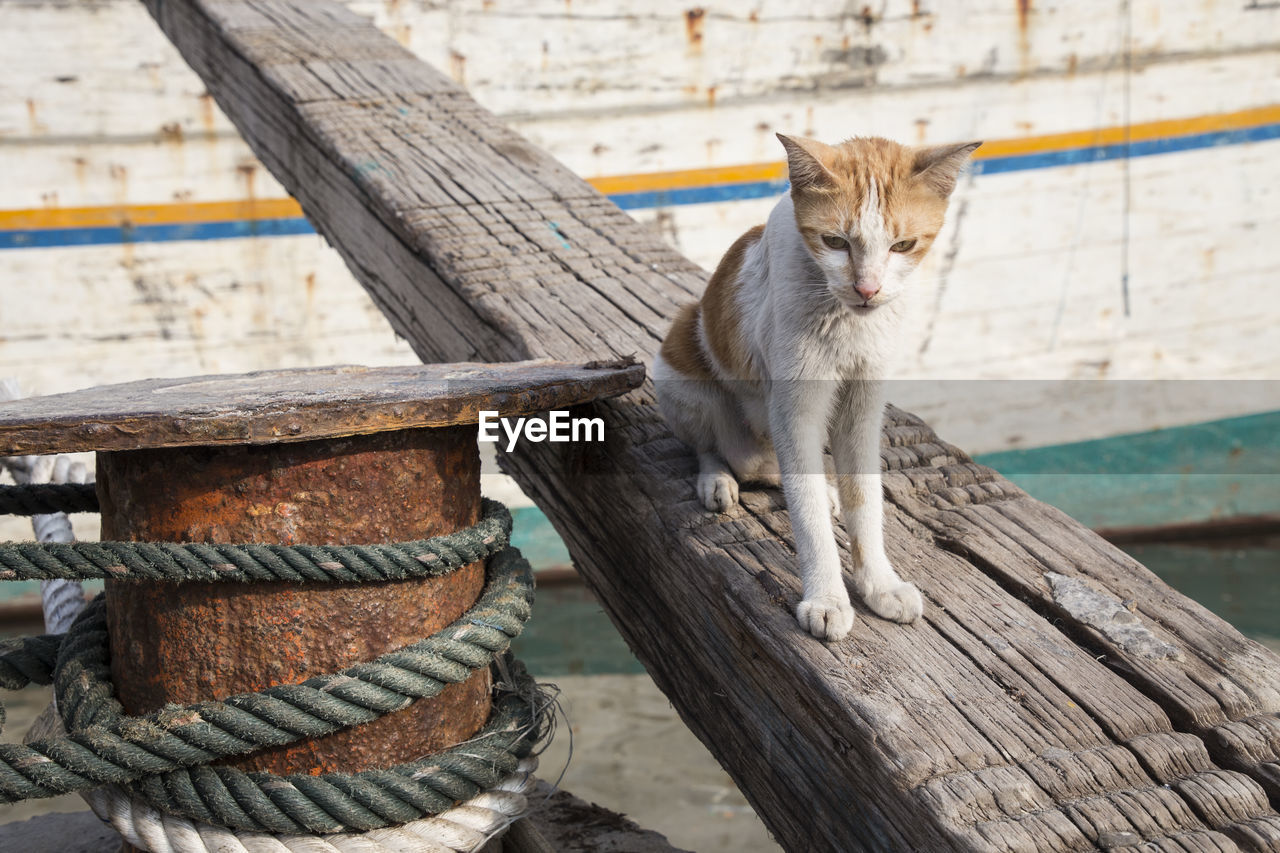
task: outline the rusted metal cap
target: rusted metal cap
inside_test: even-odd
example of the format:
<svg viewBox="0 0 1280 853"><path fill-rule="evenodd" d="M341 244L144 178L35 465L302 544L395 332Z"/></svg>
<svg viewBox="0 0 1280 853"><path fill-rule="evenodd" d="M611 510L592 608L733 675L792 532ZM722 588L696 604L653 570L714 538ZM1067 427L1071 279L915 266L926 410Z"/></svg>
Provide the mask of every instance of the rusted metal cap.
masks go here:
<svg viewBox="0 0 1280 853"><path fill-rule="evenodd" d="M480 411L495 410L507 417L572 406L625 392L643 383L644 366L628 361L577 365L543 360L495 364L441 364L394 367L331 366L173 379L152 379L0 403L0 455L43 454L59 452L132 450L141 448L293 442L422 427L437 427L477 423Z"/></svg>

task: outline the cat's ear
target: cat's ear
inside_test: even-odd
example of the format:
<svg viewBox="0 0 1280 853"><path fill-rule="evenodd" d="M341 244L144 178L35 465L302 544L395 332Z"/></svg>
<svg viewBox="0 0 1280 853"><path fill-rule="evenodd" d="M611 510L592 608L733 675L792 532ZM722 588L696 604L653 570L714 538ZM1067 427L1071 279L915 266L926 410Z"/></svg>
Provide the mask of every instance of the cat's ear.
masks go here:
<svg viewBox="0 0 1280 853"><path fill-rule="evenodd" d="M820 142L799 137L791 137L778 133L777 137L784 147L787 154L790 181L793 188L803 189L834 186L837 180L821 161L822 154L831 148Z"/></svg>
<svg viewBox="0 0 1280 853"><path fill-rule="evenodd" d="M970 142L914 149L913 174L925 182L930 189L945 198L953 192L960 172L974 150L980 146L983 142Z"/></svg>

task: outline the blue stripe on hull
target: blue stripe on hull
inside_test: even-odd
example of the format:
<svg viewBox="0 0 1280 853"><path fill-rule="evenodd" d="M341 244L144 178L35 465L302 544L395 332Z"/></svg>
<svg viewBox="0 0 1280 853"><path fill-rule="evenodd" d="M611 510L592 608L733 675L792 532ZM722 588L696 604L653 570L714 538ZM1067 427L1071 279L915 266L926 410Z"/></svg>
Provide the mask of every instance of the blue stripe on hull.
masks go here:
<svg viewBox="0 0 1280 853"><path fill-rule="evenodd" d="M0 231L0 249L41 248L201 240L235 239L264 236L277 236L315 233L309 221L301 216L296 218L243 220L202 223L185 223L154 225L42 229L24 229Z"/></svg>
<svg viewBox="0 0 1280 853"><path fill-rule="evenodd" d="M0 231L0 249L42 248L152 242L232 239L259 236L278 236L316 233L306 218L294 218L136 226L41 229ZM973 162L973 174L985 175L1044 169L1280 139L1280 123L1252 127L1126 143L990 158ZM775 180L623 193L608 196L620 209L629 210L749 200L774 197L787 190L787 181Z"/></svg>

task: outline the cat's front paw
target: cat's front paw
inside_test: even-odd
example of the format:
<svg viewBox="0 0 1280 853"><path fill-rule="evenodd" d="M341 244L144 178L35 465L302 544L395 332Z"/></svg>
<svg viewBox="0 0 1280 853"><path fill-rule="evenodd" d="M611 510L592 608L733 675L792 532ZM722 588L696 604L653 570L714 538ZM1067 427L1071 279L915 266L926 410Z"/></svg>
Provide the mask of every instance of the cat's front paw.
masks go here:
<svg viewBox="0 0 1280 853"><path fill-rule="evenodd" d="M853 627L854 613L847 596L828 595L815 597L802 600L797 607L796 616L801 626L812 635L820 640L835 641L844 638Z"/></svg>
<svg viewBox="0 0 1280 853"><path fill-rule="evenodd" d="M864 600L868 607L880 617L902 623L912 623L922 615L923 607L922 597L919 591L913 584L903 581L897 581L894 585L884 590L873 591L864 596Z"/></svg>
<svg viewBox="0 0 1280 853"><path fill-rule="evenodd" d="M697 482L698 497L705 508L714 512L726 512L738 502L739 494L739 488L737 480L727 471L720 470L700 473Z"/></svg>

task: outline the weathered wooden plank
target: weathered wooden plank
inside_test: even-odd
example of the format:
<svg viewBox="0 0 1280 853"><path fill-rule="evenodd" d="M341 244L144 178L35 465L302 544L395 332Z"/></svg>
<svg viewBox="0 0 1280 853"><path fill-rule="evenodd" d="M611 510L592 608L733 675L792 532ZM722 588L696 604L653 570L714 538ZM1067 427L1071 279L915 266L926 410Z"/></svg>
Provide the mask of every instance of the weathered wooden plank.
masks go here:
<svg viewBox="0 0 1280 853"><path fill-rule="evenodd" d="M904 457L902 468L885 476L886 489L899 506L929 527L943 548L965 555L1017 595L1032 601L1043 614L1067 620L1079 643L1106 655L1128 680L1161 704L1178 728L1203 737L1218 763L1251 774L1274 798L1280 797L1275 770L1280 749L1280 685L1275 656L1258 644L1228 629L1204 608L1167 588L1157 577L1126 554L1050 506L1035 501L990 469L972 463L960 449L938 442L915 417L896 411L890 429L903 425L919 439L894 448ZM911 464L925 459L948 461L943 466Z"/></svg>
<svg viewBox="0 0 1280 853"><path fill-rule="evenodd" d="M498 364L457 364L375 368L347 365L254 372L246 374L146 380L0 403L0 455L122 450L146 447L287 442L367 434L392 430L476 423L483 409L514 416L566 408L636 388L643 380L643 366L621 362L575 365L542 361Z"/></svg>
<svg viewBox="0 0 1280 853"><path fill-rule="evenodd" d="M1098 847L1185 850L1276 849L1280 826L1263 788L1274 753L1253 721L1274 719L1280 663L1047 508L1026 504L1032 531L1017 533L1018 519L954 519L932 500L1026 501L998 477L989 477L917 420L895 411L887 433L888 538L892 559L929 599L923 622L906 628L863 615L848 641L824 646L800 631L791 613L799 595L787 517L776 493L748 492L733 513L709 516L694 500L692 458L660 421L648 387L592 408L607 420L605 449L525 445L505 461L564 536L581 570L661 688L735 779L787 849L1077 850ZM565 359L652 354L675 305L697 295L705 275L443 81L427 92L429 74L402 70L380 82L365 63L370 37L346 24L326 32L311 4L295 0L150 0L149 6L261 157L304 207L424 359L557 357ZM1057 604L1045 568L1122 602L1136 583L1145 597L1138 616L1160 642L1231 653L1222 661L1144 657L1090 622L1086 611ZM254 15L285 23L305 17L310 37L333 52L320 61L327 98L305 63L247 46L271 43ZM1220 703L1217 717L1191 701L1189 684ZM1221 731L1251 745L1231 751L1209 737ZM449 323L440 336L426 318Z"/></svg>

